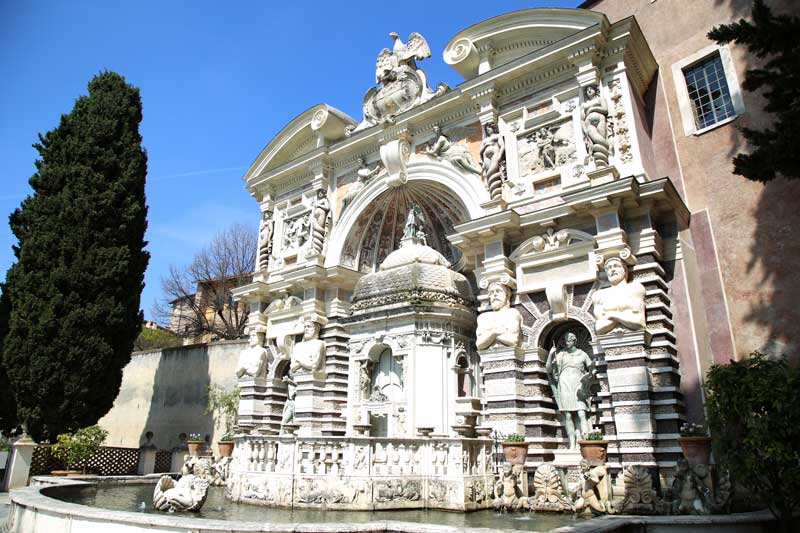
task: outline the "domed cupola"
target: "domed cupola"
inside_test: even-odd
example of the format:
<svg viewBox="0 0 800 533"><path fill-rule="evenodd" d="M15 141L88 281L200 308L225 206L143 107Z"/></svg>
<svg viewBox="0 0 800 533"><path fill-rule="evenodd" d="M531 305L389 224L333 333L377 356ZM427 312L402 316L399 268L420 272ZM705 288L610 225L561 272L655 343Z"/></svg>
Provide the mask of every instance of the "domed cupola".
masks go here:
<svg viewBox="0 0 800 533"><path fill-rule="evenodd" d="M412 205L407 217L403 237L399 248L388 255L381 264L377 272L364 275L355 286L351 309L353 315L411 305L421 305L470 306L474 301L472 290L468 280L465 276L450 269L450 264L442 254L426 244L425 234L421 230L424 222L422 211L418 206Z"/></svg>

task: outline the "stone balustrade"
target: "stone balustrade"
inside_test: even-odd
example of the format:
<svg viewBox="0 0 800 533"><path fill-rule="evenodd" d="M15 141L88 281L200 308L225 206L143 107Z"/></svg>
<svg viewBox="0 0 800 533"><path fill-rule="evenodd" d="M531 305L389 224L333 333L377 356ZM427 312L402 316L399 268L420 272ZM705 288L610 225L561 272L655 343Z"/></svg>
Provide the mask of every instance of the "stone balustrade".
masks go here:
<svg viewBox="0 0 800 533"><path fill-rule="evenodd" d="M404 439L397 438L261 436L250 435L237 437L228 495L234 500L267 505L294 507L312 507L323 506L346 509L421 508L438 508L456 510L468 510L489 507L494 475L493 442L488 439L466 439L443 437Z"/></svg>

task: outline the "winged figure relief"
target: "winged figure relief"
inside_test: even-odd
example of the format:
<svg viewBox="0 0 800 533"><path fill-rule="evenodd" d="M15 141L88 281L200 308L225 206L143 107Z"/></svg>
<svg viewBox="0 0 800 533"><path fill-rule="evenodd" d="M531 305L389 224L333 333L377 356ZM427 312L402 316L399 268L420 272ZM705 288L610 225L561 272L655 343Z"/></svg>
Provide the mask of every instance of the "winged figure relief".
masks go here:
<svg viewBox="0 0 800 533"><path fill-rule="evenodd" d="M372 87L367 91L362 104L364 119L356 126L348 126L345 131L347 135L384 122L393 122L396 116L412 107L419 105L449 90L446 84L440 83L434 92L427 85L427 80L423 71L417 67L416 61L431 57L431 52L427 42L423 36L415 32L410 34L407 41L403 42L393 31L390 35L393 41L392 49L383 48L377 56L375 70L375 79L380 87Z"/></svg>

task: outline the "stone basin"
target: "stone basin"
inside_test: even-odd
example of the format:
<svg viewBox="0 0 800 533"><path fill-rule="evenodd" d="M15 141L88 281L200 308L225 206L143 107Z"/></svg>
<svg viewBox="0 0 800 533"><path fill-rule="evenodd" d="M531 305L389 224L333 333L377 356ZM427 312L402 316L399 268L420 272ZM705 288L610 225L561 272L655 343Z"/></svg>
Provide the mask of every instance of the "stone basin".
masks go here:
<svg viewBox="0 0 800 533"><path fill-rule="evenodd" d="M251 512L261 513L259 520L224 520L197 517L187 514L153 513L150 498L143 500L147 509L140 512L116 510L73 503L64 500L78 501L116 488L140 490L140 494L149 495L159 476L88 477L81 479L32 478L32 486L14 491L10 494L11 506L3 533L69 533L200 532L258 532L413 533L451 532L484 533L510 533L516 531L544 531L580 533L635 530L640 531L768 531L773 517L767 512L749 513L719 516L682 516L654 517L626 516L577 519L569 515L518 513L497 513L490 510L463 514L438 511L382 511L370 512L303 510L299 511L243 505ZM224 501L219 488L206 503L212 517L215 506L234 505Z"/></svg>

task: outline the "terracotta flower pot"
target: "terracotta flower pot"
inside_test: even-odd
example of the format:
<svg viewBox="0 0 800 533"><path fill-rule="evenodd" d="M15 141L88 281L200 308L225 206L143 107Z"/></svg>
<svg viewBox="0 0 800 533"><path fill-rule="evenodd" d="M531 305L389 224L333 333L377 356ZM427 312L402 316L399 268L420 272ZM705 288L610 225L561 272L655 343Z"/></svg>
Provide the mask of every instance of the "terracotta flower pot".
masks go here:
<svg viewBox="0 0 800 533"><path fill-rule="evenodd" d="M218 441L217 444L220 456L221 457L231 457L234 448L235 442L233 441Z"/></svg>
<svg viewBox="0 0 800 533"><path fill-rule="evenodd" d="M711 444L711 438L706 436L688 436L678 438L678 442L687 461L691 465L705 465L710 464Z"/></svg>
<svg viewBox="0 0 800 533"><path fill-rule="evenodd" d="M579 445L582 458L591 461L605 463L607 456L607 452L608 440L578 440Z"/></svg>
<svg viewBox="0 0 800 533"><path fill-rule="evenodd" d="M188 441L187 440L187 444L189 455L194 456L199 456L205 445L205 441L190 441L192 440Z"/></svg>
<svg viewBox="0 0 800 533"><path fill-rule="evenodd" d="M55 470L50 472L50 475L54 476L63 477L73 477L82 475L82 472L77 470Z"/></svg>
<svg viewBox="0 0 800 533"><path fill-rule="evenodd" d="M505 460L513 465L524 465L527 457L528 446L528 442L502 442L503 451L505 458Z"/></svg>

